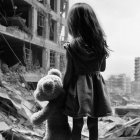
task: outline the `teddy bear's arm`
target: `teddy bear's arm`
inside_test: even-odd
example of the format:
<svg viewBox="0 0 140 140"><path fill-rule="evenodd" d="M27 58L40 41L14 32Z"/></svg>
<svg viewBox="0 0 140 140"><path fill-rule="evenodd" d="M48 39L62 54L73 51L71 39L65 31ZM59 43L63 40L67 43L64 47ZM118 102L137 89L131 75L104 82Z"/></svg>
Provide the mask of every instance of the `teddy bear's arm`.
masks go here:
<svg viewBox="0 0 140 140"><path fill-rule="evenodd" d="M51 109L49 104L44 107L39 111L35 113L31 116L31 122L36 125L40 125L42 123L46 120L47 120L51 113Z"/></svg>

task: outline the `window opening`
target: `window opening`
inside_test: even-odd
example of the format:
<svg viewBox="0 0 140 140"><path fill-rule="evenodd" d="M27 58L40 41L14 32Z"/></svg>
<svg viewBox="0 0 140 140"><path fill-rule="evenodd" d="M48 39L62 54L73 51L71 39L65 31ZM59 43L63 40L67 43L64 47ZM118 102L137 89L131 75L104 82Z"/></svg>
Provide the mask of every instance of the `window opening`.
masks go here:
<svg viewBox="0 0 140 140"><path fill-rule="evenodd" d="M50 19L50 30L49 39L52 41L56 41L56 35L55 37L56 33L56 21L52 19Z"/></svg>
<svg viewBox="0 0 140 140"><path fill-rule="evenodd" d="M38 11L38 15L37 19L38 17L37 22L37 34L40 36L44 36L45 34L45 16L39 12Z"/></svg>
<svg viewBox="0 0 140 140"><path fill-rule="evenodd" d="M56 9L57 5L57 0L50 0L50 6L53 11L57 12L57 7Z"/></svg>
<svg viewBox="0 0 140 140"><path fill-rule="evenodd" d="M50 53L50 68L55 68L56 60L55 61L56 52L51 50Z"/></svg>

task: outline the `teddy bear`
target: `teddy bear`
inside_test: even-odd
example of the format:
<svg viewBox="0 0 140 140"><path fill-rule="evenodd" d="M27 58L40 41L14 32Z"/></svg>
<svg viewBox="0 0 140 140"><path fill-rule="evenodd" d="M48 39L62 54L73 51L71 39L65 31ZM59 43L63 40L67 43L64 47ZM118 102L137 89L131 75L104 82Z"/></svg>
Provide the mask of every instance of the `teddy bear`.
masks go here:
<svg viewBox="0 0 140 140"><path fill-rule="evenodd" d="M34 92L35 99L40 102L47 101L48 101L48 105L47 103L42 109L37 112L34 113L31 117L31 122L36 125L40 125L42 123L46 121L46 131L43 140L70 140L71 138L71 130L68 122L68 118L67 116L63 114L64 103L66 94L63 88L62 80L62 76L61 72L57 69L53 69L49 70L47 75L42 78L38 81L36 89Z"/></svg>

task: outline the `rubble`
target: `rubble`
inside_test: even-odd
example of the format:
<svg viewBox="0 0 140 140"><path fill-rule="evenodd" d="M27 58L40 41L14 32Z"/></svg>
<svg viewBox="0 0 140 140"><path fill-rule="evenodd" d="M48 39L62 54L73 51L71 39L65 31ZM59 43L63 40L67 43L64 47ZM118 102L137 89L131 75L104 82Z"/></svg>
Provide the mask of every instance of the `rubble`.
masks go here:
<svg viewBox="0 0 140 140"><path fill-rule="evenodd" d="M127 116L136 117L140 116L140 105L128 105L124 106L119 106L115 107L115 114L117 114L119 116Z"/></svg>
<svg viewBox="0 0 140 140"><path fill-rule="evenodd" d="M0 19L0 24L4 25L5 26L11 27L11 26L15 28L13 29L18 29L25 32L30 35L32 35L31 30L31 29L26 26L26 20L21 17L18 15L17 16L15 15L11 17L1 18Z"/></svg>
<svg viewBox="0 0 140 140"><path fill-rule="evenodd" d="M125 137L129 137L140 136L140 118L136 118L136 119L131 120L121 125L116 129L116 126L115 126L106 133L105 138L112 139L112 138Z"/></svg>
<svg viewBox="0 0 140 140"><path fill-rule="evenodd" d="M22 74L23 72L24 74L24 67L20 68L18 63L15 65L9 68L8 68L5 63L4 66L1 66L2 70L0 70L0 125L4 126L0 128L0 137L2 137L6 139L7 140L12 140L9 138L13 137L13 140L19 139L24 140L40 140L42 139L45 132L45 123L40 126L35 126L30 122L30 118L31 114L42 108L41 104L37 103L34 98L33 95L33 91L29 86L29 85L24 78ZM139 137L140 139L140 120L139 105L127 105L125 106L119 106L114 108L114 114L115 115L101 118L99 118L99 139L102 140L119 140L121 138L132 138ZM85 125L84 126L82 133L82 136L83 140L89 139L88 138L88 133L87 126ZM70 124L72 127L72 124L70 120ZM85 118L85 123L86 124L86 120Z"/></svg>
<svg viewBox="0 0 140 140"><path fill-rule="evenodd" d="M23 73L26 73L26 69L24 66L20 66L20 62L14 65L9 68L6 64L1 63L0 76L0 125L4 126L0 128L0 137L2 137L6 139L7 140L12 140L10 139L12 136L13 140L19 139L24 140L40 140L43 138L45 131L45 123L40 126L34 126L30 121L30 116L35 112L40 109L41 109L42 105L36 102L33 96L33 90L24 78ZM104 118L99 118L99 139L102 140L125 140L119 138L132 138L140 138L140 116L139 118L140 112L140 106L136 104L132 105L131 103L131 105L119 106L117 106L113 108L114 112L114 116L102 117ZM83 140L89 139L88 138L88 132L87 127L88 126L84 125L82 133L82 136ZM72 125L71 121L69 121L71 126L73 126ZM86 123L86 118L85 120L85 125Z"/></svg>
<svg viewBox="0 0 140 140"><path fill-rule="evenodd" d="M116 114L115 114L112 116L105 117L101 118L99 118L99 140L139 140L140 138L140 122L139 111L135 109L136 107L138 110L138 106L140 105L129 105L127 108L127 106L122 107L122 108L126 108L126 113L123 115L119 116ZM87 128L87 126L84 126L83 133L82 131L82 136L83 140L88 140L88 136L89 136ZM131 114L135 114L135 118L134 115ZM122 109L121 108L121 107L118 108ZM128 111L127 109L128 108Z"/></svg>
<svg viewBox="0 0 140 140"><path fill-rule="evenodd" d="M41 105L35 101L35 100L33 96L33 90L30 90L22 86L23 82L25 83L24 78L19 73L10 71L10 69L9 69L3 73L0 70L0 124L2 124L2 127L0 127L0 131L1 137L5 138L7 140L17 140L17 139L24 140L41 140L43 137L44 132L45 134L45 128L44 124L41 126L33 126L33 125L30 121L30 116L35 112L41 108Z"/></svg>

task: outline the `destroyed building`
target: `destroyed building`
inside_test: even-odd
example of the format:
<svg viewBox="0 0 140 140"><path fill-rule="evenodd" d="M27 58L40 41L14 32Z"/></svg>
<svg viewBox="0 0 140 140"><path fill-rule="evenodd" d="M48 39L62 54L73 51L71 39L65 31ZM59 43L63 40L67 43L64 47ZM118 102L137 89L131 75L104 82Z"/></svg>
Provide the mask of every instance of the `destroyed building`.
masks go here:
<svg viewBox="0 0 140 140"><path fill-rule="evenodd" d="M60 70L63 74L65 70L65 51L63 45L67 40L68 36L68 32L66 26L66 18L69 5L69 0L0 0L0 139L10 140L14 140L18 139L23 140L41 140L45 132L43 124L37 127L32 125L30 121L30 116L41 108L41 105L36 102L33 96L33 92L39 79L45 75L50 68L56 68Z"/></svg>
<svg viewBox="0 0 140 140"><path fill-rule="evenodd" d="M132 93L135 98L136 99L140 99L139 95L140 93L140 57L135 57L134 64L134 81L132 81Z"/></svg>
<svg viewBox="0 0 140 140"><path fill-rule="evenodd" d="M67 42L68 34L66 24L66 18L69 4L69 0L1 0L0 3L0 67L5 66L9 68L16 66L23 72L24 77L27 82L36 82L51 68L58 68L63 74L65 67L65 51L63 47L63 43Z"/></svg>

